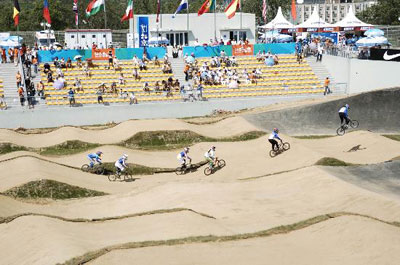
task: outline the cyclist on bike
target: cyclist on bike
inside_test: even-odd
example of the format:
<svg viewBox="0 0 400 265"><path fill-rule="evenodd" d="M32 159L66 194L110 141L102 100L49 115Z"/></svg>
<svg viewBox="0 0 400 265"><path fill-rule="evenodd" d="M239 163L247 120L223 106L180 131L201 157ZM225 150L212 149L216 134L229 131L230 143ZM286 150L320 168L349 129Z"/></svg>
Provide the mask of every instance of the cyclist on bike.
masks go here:
<svg viewBox="0 0 400 265"><path fill-rule="evenodd" d="M348 116L349 104L345 104L345 106L341 107L338 113L339 113L339 117L341 121L341 126L343 126L344 124L344 120L346 123L345 122L346 127L350 121L349 117Z"/></svg>
<svg viewBox="0 0 400 265"><path fill-rule="evenodd" d="M128 156L129 155L125 154L123 156L118 159L115 163L116 171L116 172L119 176L128 166L126 164L127 158L128 160Z"/></svg>
<svg viewBox="0 0 400 265"><path fill-rule="evenodd" d="M274 128L272 133L270 134L269 139L268 137L270 143L272 144L272 150L276 150L275 151L279 149L278 142L274 139L277 139L281 141L282 144L283 140L278 136L279 130L278 128Z"/></svg>
<svg viewBox="0 0 400 265"><path fill-rule="evenodd" d="M100 165L102 164L101 155L104 154L100 151L95 152L97 153L91 153L87 155L87 159L88 158L90 162L89 167L90 165L90 169L91 167L92 169L96 162L97 163Z"/></svg>
<svg viewBox="0 0 400 265"><path fill-rule="evenodd" d="M205 153L204 157L205 156L207 162L209 162L210 169L212 169L213 168L216 161L216 157L215 152L216 148L217 147L213 146Z"/></svg>
<svg viewBox="0 0 400 265"><path fill-rule="evenodd" d="M183 151L178 154L177 158L179 161L181 165L181 169L185 169L187 165L186 164L186 159L190 160L191 163L192 159L188 156L189 151L189 147L185 147Z"/></svg>

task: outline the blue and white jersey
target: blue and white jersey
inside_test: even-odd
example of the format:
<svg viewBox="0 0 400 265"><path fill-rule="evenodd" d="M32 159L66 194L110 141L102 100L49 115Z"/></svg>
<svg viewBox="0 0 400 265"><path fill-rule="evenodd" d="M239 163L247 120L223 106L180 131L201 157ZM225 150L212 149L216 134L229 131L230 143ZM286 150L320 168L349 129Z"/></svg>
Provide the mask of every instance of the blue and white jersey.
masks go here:
<svg viewBox="0 0 400 265"><path fill-rule="evenodd" d="M127 165L125 163L126 159L122 157L120 158L119 158L117 162L119 162L117 163L125 166Z"/></svg>
<svg viewBox="0 0 400 265"><path fill-rule="evenodd" d="M183 151L179 153L179 157L184 158L188 157L187 156L185 152Z"/></svg>
<svg viewBox="0 0 400 265"><path fill-rule="evenodd" d="M340 108L339 113L344 113L347 118L348 114L348 109L345 105L344 107Z"/></svg>
<svg viewBox="0 0 400 265"><path fill-rule="evenodd" d="M274 132L272 132L269 137L270 138L267 138L271 140L275 138L281 140L281 139L278 135L278 133Z"/></svg>

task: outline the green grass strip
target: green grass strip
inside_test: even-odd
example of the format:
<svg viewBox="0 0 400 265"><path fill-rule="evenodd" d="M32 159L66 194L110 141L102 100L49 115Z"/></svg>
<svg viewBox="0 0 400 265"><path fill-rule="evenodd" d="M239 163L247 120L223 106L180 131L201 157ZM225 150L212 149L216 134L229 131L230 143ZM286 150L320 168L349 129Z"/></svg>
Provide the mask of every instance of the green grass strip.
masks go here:
<svg viewBox="0 0 400 265"><path fill-rule="evenodd" d="M26 199L44 199L63 200L77 198L83 198L99 196L107 195L107 193L102 192L74 186L56 181L52 180L42 179L44 180L32 181L25 184L8 190L1 194L15 198Z"/></svg>
<svg viewBox="0 0 400 265"><path fill-rule="evenodd" d="M5 154L12 152L21 151L27 151L28 149L28 148L21 146L9 143L0 143L0 155Z"/></svg>
<svg viewBox="0 0 400 265"><path fill-rule="evenodd" d="M100 146L100 144L88 143L77 140L71 140L60 144L48 147L38 149L38 150L35 151L41 155L51 156L55 156L70 155L80 153Z"/></svg>
<svg viewBox="0 0 400 265"><path fill-rule="evenodd" d="M225 236L205 235L207 236L195 236L175 239L152 241L131 242L109 246L104 248L89 252L81 256L73 258L61 264L66 265L73 265L84 264L98 258L103 255L115 250L132 249L148 247L167 246L200 243L217 243L267 237L275 235L286 234L298 230L303 229L330 219L345 216L356 216L370 219L397 227L400 227L399 222L388 222L371 216L354 213L344 212L335 212L333 213L321 215L288 225L284 225L252 233L248 233Z"/></svg>
<svg viewBox="0 0 400 265"><path fill-rule="evenodd" d="M341 167L350 166L355 166L355 164L349 163L339 160L335 158L329 157L326 157L322 158L315 163L315 165L324 166L343 166Z"/></svg>
<svg viewBox="0 0 400 265"><path fill-rule="evenodd" d="M400 141L400 135L383 135L383 136L392 140L399 141Z"/></svg>

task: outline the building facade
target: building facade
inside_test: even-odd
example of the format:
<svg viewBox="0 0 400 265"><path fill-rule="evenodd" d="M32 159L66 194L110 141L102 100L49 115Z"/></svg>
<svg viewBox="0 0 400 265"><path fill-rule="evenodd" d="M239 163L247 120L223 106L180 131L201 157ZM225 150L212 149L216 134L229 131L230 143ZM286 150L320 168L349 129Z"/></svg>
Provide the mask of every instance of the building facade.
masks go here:
<svg viewBox="0 0 400 265"><path fill-rule="evenodd" d="M246 39L253 43L256 41L256 23L255 14L243 13L238 12L232 19L228 19L224 13L206 13L199 17L197 13L189 13L191 14L182 13L173 18L171 14L164 14L160 15L160 21L156 23L156 15L135 15L136 18L145 16L149 18L149 29L150 37L164 37L168 39L171 46L178 45L194 45L197 39L200 44L205 43L209 43L210 39L214 40L214 36L218 40L222 39L226 41L230 39L235 40ZM135 24L134 28L136 33L137 28ZM136 19L134 23L138 23Z"/></svg>
<svg viewBox="0 0 400 265"><path fill-rule="evenodd" d="M329 23L333 24L338 22L344 18L348 12L351 5L353 10L356 15L361 12L365 10L369 7L377 3L377 0L362 1L352 0L323 0L319 1L313 0L305 1L304 0L304 4L297 4L297 24L301 23L307 20L311 15L315 5L318 5L320 17Z"/></svg>

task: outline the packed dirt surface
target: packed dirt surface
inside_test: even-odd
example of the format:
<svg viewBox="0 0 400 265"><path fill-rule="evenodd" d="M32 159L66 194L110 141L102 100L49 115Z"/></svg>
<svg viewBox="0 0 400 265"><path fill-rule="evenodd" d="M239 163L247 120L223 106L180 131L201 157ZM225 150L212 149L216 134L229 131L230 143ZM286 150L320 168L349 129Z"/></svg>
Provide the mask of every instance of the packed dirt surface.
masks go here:
<svg viewBox="0 0 400 265"><path fill-rule="evenodd" d="M48 157L25 151L21 151L0 155L0 193L38 179L49 179L84 188L105 192L106 196L39 203L23 201L0 194L0 248L8 255L1 255L0 264L130 264L133 260L136 264L263 264L267 261L272 264L382 264L397 265L400 258L400 198L393 194L400 189L398 178L398 162L383 163L400 155L400 143L373 132L361 130L330 138L302 140L283 133L280 137L291 144L291 148L272 159L269 155L271 147L267 136L249 141L235 142L199 143L192 146L189 154L195 163L204 160L204 153L215 144L217 156L225 160L227 165L208 177L203 174L205 166L187 174L164 173L138 176L135 181L127 182L122 181L110 182L107 177L82 172L79 168L87 161L86 154L100 149L104 152L103 162L113 162L125 153L129 155L128 162L151 167L174 168L179 165L176 156L180 150L166 151L139 151L113 145L141 131L168 130L190 130L199 134L216 138L228 137L255 130L258 126L239 116L233 116L208 124L196 125L180 120L158 120L128 121L109 128L92 130L70 127L64 127L40 134L23 134L8 130L0 130L0 142L8 142L23 146L40 147L50 146L70 140L98 143L103 146L84 153L55 157ZM318 160L326 157L335 158L357 166L335 168L315 165ZM361 147L354 151L347 152L357 145ZM264 128L277 126L269 124Z"/></svg>

